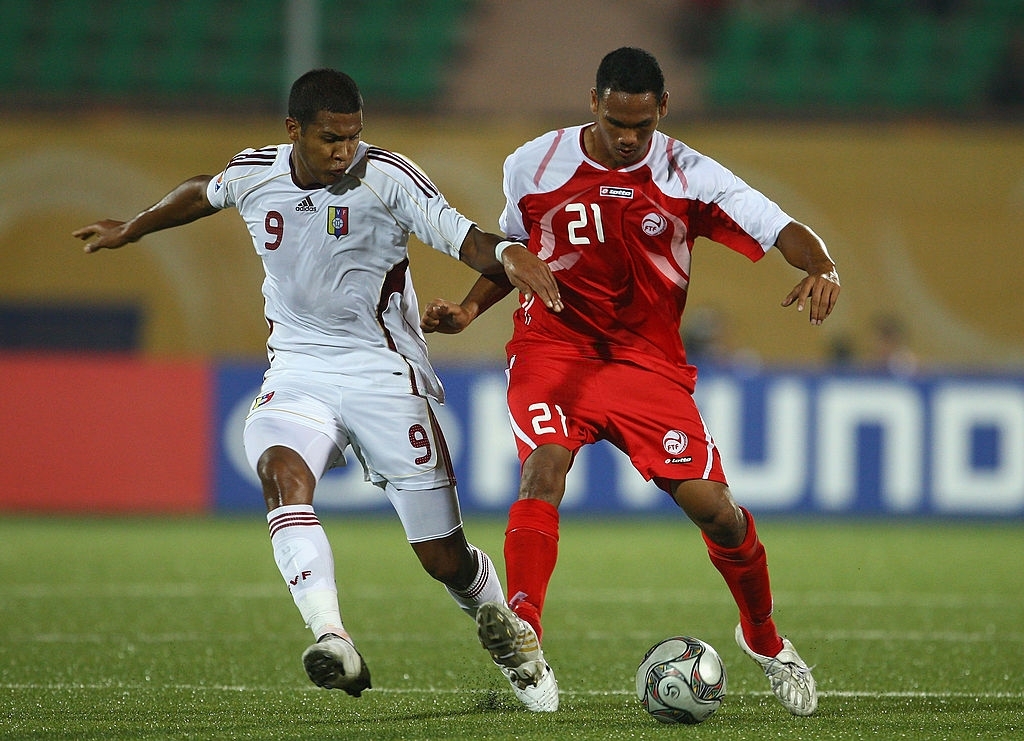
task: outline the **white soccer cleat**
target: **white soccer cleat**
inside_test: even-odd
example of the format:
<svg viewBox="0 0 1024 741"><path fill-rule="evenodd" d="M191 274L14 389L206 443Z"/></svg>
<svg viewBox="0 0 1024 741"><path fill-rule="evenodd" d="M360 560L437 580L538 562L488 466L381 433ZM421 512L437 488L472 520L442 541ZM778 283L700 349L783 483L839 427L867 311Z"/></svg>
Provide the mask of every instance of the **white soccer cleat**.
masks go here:
<svg viewBox="0 0 1024 741"><path fill-rule="evenodd" d="M363 690L371 688L370 672L361 655L350 641L332 632L323 636L315 643L307 648L302 655L303 665L311 681L318 686L328 689L340 689L355 697L360 697Z"/></svg>
<svg viewBox="0 0 1024 741"><path fill-rule="evenodd" d="M546 662L534 629L519 617L504 603L490 602L480 606L476 616L479 640L509 682L516 696L531 712L555 712L559 705L559 694L554 672Z"/></svg>
<svg viewBox="0 0 1024 741"><path fill-rule="evenodd" d="M740 648L761 667L769 681L772 691L784 707L793 714L799 716L809 716L815 712L818 701L815 681L809 666L802 660L789 640L783 637L783 648L774 658L754 652L746 643L741 626L737 625L735 632L735 639Z"/></svg>

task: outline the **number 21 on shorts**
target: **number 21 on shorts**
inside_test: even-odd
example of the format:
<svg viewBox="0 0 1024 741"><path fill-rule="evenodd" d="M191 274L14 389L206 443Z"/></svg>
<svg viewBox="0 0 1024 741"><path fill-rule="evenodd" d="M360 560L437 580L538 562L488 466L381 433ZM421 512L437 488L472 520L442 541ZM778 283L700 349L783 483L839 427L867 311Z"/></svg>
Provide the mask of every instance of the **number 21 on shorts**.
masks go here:
<svg viewBox="0 0 1024 741"><path fill-rule="evenodd" d="M531 404L527 410L534 413L531 420L534 433L539 436L547 434L557 434L558 430L551 423L560 424L562 436L568 437L566 416L559 405L551 405L542 402Z"/></svg>

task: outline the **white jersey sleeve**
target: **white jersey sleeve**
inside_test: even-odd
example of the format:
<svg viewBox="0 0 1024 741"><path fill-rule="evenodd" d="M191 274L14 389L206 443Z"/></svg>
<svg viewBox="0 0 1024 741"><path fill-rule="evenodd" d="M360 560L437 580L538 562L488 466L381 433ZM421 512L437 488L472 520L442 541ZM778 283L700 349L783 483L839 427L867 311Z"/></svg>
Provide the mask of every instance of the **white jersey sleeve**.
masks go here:
<svg viewBox="0 0 1024 741"><path fill-rule="evenodd" d="M364 181L369 187L378 189L382 204L394 211L395 219L427 245L459 260L461 246L470 229L474 224L451 206L430 179L414 162L400 154L376 147L370 147L366 153L366 165Z"/></svg>

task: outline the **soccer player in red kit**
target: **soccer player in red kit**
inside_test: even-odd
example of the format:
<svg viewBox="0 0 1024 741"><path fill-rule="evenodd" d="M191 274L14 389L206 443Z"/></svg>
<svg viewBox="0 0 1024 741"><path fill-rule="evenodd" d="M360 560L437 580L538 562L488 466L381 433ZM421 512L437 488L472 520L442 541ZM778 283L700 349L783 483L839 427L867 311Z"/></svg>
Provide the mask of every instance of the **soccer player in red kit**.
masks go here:
<svg viewBox="0 0 1024 741"><path fill-rule="evenodd" d="M506 205L499 223L508 238L522 241L549 265L557 279L564 309L556 312L522 295L507 348L508 406L522 466L519 498L510 508L505 551L509 604L484 605L477 615L479 638L497 662L514 647L539 644L545 595L557 558L560 504L574 455L583 446L604 438L626 453L639 472L669 494L701 530L712 562L723 576L739 608L736 643L762 667L778 700L794 715L810 715L817 707L816 684L808 666L776 628L765 551L750 513L736 503L728 487L719 452L693 400L697 369L688 364L678 328L687 297L694 239L705 236L756 261L774 246L792 266L807 273L781 303L808 311L811 324L818 325L833 311L840 289L836 267L820 237L718 163L657 130L669 101L657 59L641 49L619 48L602 59L591 94L592 123L549 132L517 149L504 163ZM506 280L483 276L460 305L436 299L425 310L422 322L425 331L458 332L512 289ZM557 708L557 688L549 665L505 672L514 686L551 687Z"/></svg>

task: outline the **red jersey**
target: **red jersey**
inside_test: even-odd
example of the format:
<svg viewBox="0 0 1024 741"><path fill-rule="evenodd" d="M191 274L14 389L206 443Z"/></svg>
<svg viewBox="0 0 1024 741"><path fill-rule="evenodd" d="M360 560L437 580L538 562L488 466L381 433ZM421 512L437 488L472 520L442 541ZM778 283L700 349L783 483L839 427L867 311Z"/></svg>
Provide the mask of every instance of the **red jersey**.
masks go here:
<svg viewBox="0 0 1024 741"><path fill-rule="evenodd" d="M630 362L676 376L687 361L678 328L688 292L693 241L701 235L758 261L774 244L780 231L792 220L777 205L715 161L657 130L644 159L627 167L611 170L589 158L582 147L585 125L553 131L521 146L504 161L505 208L498 223L509 238L527 242L529 249L548 263L559 283L564 309L557 315L536 301L520 306L515 315L513 336L507 349L511 357L523 343L542 342L547 351Z"/></svg>

